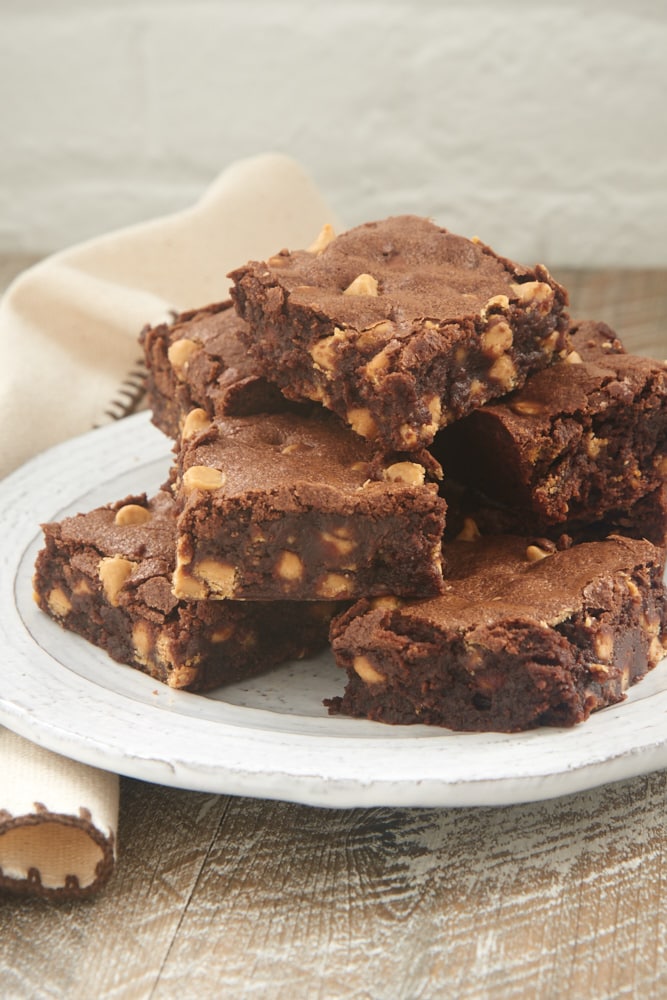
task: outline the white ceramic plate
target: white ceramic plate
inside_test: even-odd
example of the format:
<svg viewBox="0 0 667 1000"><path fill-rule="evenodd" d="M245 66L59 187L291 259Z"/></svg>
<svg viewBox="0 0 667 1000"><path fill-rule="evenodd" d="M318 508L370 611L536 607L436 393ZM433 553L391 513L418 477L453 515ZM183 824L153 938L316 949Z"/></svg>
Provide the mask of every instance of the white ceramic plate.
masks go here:
<svg viewBox="0 0 667 1000"><path fill-rule="evenodd" d="M154 782L205 791L285 799L321 806L459 806L507 804L558 796L667 766L667 660L632 690L626 703L602 711L574 729L540 729L521 734L459 734L431 727L394 727L326 715L321 699L342 692L344 676L328 655L287 665L260 678L204 696L172 691L131 668L118 664L79 637L67 633L38 610L31 597L32 566L42 540L39 524L138 492L153 492L167 477L171 443L151 425L147 414L139 414L48 450L0 484L0 536L3 540L0 581L0 641L2 645L2 682L0 686L0 722L33 741L85 763Z"/></svg>

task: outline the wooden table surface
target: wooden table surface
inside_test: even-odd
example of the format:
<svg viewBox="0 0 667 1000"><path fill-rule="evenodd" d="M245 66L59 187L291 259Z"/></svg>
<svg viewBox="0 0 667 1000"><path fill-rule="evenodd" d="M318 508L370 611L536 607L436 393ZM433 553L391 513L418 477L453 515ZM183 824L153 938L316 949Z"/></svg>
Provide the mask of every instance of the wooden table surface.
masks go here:
<svg viewBox="0 0 667 1000"><path fill-rule="evenodd" d="M107 888L93 901L62 904L0 896L0 998L136 999L141 998L355 998L438 998L510 1000L620 997L662 1000L667 996L667 772L660 772L559 799L501 808L453 809L374 808L341 811L171 789L122 778L119 864ZM573 316L607 320L633 351L667 358L667 271L575 271L552 268L570 290ZM31 260L16 256L0 261L0 283Z"/></svg>

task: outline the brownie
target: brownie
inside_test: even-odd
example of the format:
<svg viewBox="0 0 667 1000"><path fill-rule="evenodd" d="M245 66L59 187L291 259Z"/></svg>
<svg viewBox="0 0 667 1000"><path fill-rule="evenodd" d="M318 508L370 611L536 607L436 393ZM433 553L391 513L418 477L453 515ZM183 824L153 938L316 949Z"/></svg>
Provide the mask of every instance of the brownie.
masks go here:
<svg viewBox="0 0 667 1000"><path fill-rule="evenodd" d="M603 324L582 321L572 331L573 352L565 360L529 377L524 386L500 401L487 404L439 433L432 449L450 479L479 491L492 502L514 513L516 521L530 531L548 531L553 525L572 532L602 522L617 526L634 508L640 515L649 496L658 499L667 475L667 363L625 353L613 332Z"/></svg>
<svg viewBox="0 0 667 1000"><path fill-rule="evenodd" d="M351 599L367 594L397 593L426 596L442 590L441 545L446 505L414 452L410 461L394 454L393 460L378 461L365 441L320 407L307 417L290 413L220 419L190 434L190 423L197 420L197 410L188 419L178 457L176 493L179 504L177 565L174 580L175 593L183 598L290 599Z"/></svg>
<svg viewBox="0 0 667 1000"><path fill-rule="evenodd" d="M37 556L34 579L35 598L40 608L66 628L106 651L113 659L129 665L174 688L203 691L260 673L285 660L300 658L326 645L328 626L334 605L324 602L305 604L290 601L245 603L230 601L180 601L173 596L171 582L175 558L176 515L173 497L161 490L153 499L137 496L44 526L45 546Z"/></svg>
<svg viewBox="0 0 667 1000"><path fill-rule="evenodd" d="M584 720L595 710L622 700L629 686L643 677L663 656L666 637L666 610L662 574L662 553L649 542L618 537L577 545L551 554L517 536L497 536L446 545L447 592L433 599L406 602L393 598L363 599L332 621L331 638L338 665L347 671L348 680L343 696L329 700L329 711L391 723L426 723L463 731L516 731L544 725L569 726Z"/></svg>
<svg viewBox="0 0 667 1000"><path fill-rule="evenodd" d="M154 424L169 436L176 438L187 413L194 408L203 408L209 416L239 415L284 409L289 405L277 387L254 372L253 365L238 332L243 323L228 300L176 315L172 323L145 327L140 335L147 371L146 385L148 402Z"/></svg>
<svg viewBox="0 0 667 1000"><path fill-rule="evenodd" d="M528 533L541 543L557 544L561 547L584 541L602 540L612 533L635 538L644 538L658 546L667 546L667 484L663 484L628 507L609 508L599 520L593 521L571 519L557 524L547 524L538 514L492 500L480 491L450 479L441 487L447 503L447 521L444 539L450 541L462 534L468 537L475 534L511 534Z"/></svg>
<svg viewBox="0 0 667 1000"><path fill-rule="evenodd" d="M398 216L356 227L313 250L281 251L264 262L250 262L232 272L232 296L245 325L239 332L260 371L291 398L316 400L336 413L361 435L376 441L379 447L408 451L430 444L438 428L522 384L529 373L543 368L567 349L567 293L541 265L528 269L499 256L480 241L467 239L416 216Z"/></svg>
<svg viewBox="0 0 667 1000"><path fill-rule="evenodd" d="M569 329L571 349L580 355L582 360L591 361L604 359L614 354L623 354L627 352L617 332L604 322L588 320L574 320Z"/></svg>

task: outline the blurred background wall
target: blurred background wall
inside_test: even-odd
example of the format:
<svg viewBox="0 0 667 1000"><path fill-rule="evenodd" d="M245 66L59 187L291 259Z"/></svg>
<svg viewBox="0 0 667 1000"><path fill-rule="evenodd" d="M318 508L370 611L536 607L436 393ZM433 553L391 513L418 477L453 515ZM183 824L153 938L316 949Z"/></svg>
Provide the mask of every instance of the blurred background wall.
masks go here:
<svg viewBox="0 0 667 1000"><path fill-rule="evenodd" d="M465 236L477 235L507 254L528 262L599 266L667 266L667 3L660 0L366 0L37 0L0 0L0 250L49 251L120 226L182 208L195 201L221 169L236 159L268 151L288 152L307 169L339 217L347 224L406 211L428 215Z"/></svg>

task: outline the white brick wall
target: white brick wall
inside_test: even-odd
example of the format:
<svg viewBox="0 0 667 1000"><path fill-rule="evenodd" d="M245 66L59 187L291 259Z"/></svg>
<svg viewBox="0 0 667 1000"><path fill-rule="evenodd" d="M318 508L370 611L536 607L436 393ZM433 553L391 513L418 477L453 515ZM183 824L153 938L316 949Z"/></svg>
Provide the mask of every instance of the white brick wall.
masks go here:
<svg viewBox="0 0 667 1000"><path fill-rule="evenodd" d="M662 0L410 0L161 0L4 0L0 14L0 249L51 250L119 226L191 204L224 166L241 157L267 151L287 152L306 166L338 215L350 224L404 210L429 215L458 232L477 234L510 256L555 264L667 266L667 4Z"/></svg>

